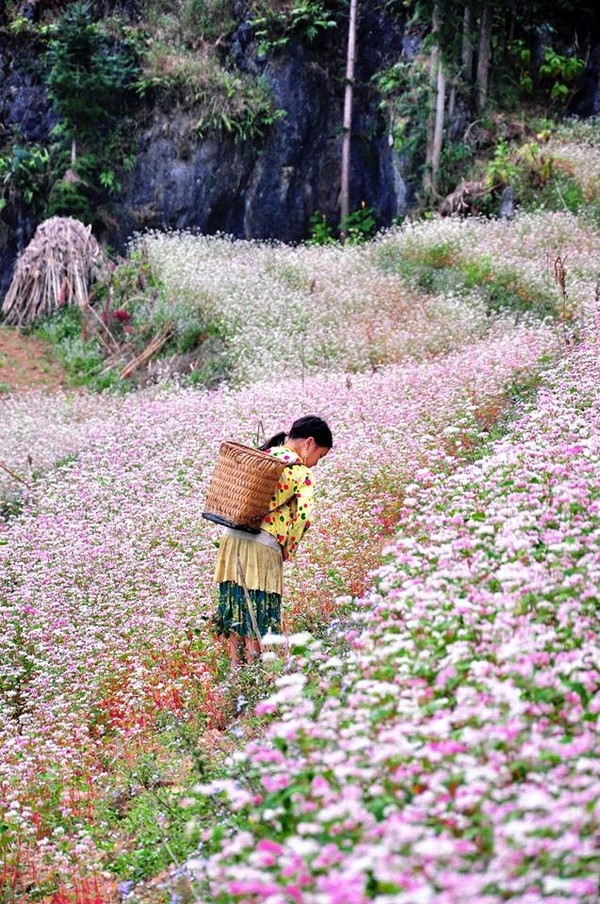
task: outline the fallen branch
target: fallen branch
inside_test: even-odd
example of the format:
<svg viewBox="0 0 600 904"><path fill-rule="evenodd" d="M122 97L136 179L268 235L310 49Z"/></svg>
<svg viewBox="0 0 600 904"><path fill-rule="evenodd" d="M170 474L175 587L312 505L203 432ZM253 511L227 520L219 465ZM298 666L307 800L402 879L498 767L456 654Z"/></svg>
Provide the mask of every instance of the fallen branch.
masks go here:
<svg viewBox="0 0 600 904"><path fill-rule="evenodd" d="M87 304L83 309L84 317L91 317L95 318L96 324L96 337L109 353L119 352L120 348L119 343L103 319L91 305Z"/></svg>
<svg viewBox="0 0 600 904"><path fill-rule="evenodd" d="M124 368L120 374L121 378L127 378L131 376L133 372L145 364L159 351L171 336L172 330L170 326L165 326L148 345L139 356L132 361Z"/></svg>

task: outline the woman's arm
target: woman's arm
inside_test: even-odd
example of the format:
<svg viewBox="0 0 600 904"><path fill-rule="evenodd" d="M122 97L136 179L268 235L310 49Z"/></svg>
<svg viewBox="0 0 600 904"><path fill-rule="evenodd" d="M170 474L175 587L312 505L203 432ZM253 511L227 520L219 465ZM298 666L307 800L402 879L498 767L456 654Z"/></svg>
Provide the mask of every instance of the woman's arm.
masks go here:
<svg viewBox="0 0 600 904"><path fill-rule="evenodd" d="M284 560L293 556L304 534L310 525L310 517L314 502L314 488L311 470L303 465L294 465L290 468L293 485L295 504L290 506L291 512L291 517L287 533L287 538L284 547Z"/></svg>

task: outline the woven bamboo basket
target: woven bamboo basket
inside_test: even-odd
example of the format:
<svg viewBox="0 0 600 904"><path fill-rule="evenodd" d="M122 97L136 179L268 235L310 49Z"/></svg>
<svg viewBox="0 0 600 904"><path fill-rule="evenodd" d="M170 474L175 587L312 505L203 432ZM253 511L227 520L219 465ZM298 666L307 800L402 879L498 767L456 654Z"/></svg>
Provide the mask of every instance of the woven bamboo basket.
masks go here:
<svg viewBox="0 0 600 904"><path fill-rule="evenodd" d="M263 517L268 513L271 500L286 463L262 451L234 442L222 442L209 486L202 516L207 519L216 523L258 534Z"/></svg>

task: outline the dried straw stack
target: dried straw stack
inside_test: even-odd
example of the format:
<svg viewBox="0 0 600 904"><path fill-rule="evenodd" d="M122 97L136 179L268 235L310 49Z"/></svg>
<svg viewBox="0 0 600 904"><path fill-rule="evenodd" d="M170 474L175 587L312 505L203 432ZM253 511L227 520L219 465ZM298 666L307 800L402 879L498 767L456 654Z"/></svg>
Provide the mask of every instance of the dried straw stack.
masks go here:
<svg viewBox="0 0 600 904"><path fill-rule="evenodd" d="M89 303L89 293L91 284L100 277L106 265L106 259L100 246L91 233L91 227L87 227L77 220L67 217L53 217L40 224L32 240L17 262L13 278L2 305L2 314L7 325L22 327L32 323L37 319L51 314L64 305L78 305L84 309Z"/></svg>

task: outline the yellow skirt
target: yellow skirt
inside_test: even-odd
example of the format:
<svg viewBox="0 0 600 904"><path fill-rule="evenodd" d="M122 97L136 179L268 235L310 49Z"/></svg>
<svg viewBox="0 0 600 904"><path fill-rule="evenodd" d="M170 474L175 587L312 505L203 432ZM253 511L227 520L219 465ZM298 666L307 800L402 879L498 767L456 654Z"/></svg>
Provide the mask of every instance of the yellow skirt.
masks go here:
<svg viewBox="0 0 600 904"><path fill-rule="evenodd" d="M241 585L240 564L244 580L248 589L264 591L281 595L283 591L283 561L279 544L265 532L257 535L231 530L224 530L220 543L215 575L215 579L218 583L231 582Z"/></svg>
<svg viewBox="0 0 600 904"><path fill-rule="evenodd" d="M283 561L279 544L266 532L256 535L228 529L224 532L220 544L215 576L219 586L219 613L225 635L231 632L244 636L254 636L256 623L261 636L271 631L277 632L281 631L281 598L283 587ZM248 603L252 609L254 619L250 613Z"/></svg>

